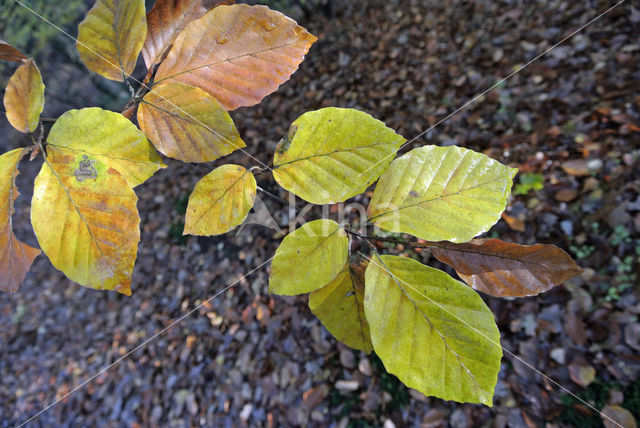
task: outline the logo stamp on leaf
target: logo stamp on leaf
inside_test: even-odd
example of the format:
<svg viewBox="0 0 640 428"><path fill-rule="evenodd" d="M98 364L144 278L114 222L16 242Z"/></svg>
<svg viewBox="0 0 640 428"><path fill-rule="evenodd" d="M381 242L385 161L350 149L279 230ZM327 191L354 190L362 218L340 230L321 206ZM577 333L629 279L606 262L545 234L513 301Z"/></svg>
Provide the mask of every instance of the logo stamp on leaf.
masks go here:
<svg viewBox="0 0 640 428"><path fill-rule="evenodd" d="M80 182L90 179L97 179L98 175L97 171L94 165L96 161L89 159L87 155L83 155L83 157L79 164L79 166L74 172L76 179Z"/></svg>

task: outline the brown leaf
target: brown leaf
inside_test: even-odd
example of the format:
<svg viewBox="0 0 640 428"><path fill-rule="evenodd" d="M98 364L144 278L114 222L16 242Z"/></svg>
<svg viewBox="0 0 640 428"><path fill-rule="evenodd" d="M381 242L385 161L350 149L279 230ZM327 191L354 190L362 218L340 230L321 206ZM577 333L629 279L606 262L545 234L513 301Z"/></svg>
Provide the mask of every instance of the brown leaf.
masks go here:
<svg viewBox="0 0 640 428"><path fill-rule="evenodd" d="M510 228L511 229L518 232L525 232L526 230L526 226L524 221L516 217L510 216L503 212L502 215L502 219L507 223Z"/></svg>
<svg viewBox="0 0 640 428"><path fill-rule="evenodd" d="M577 197L578 193L579 192L575 189L570 188L566 188L558 191L555 195L555 199L562 202L569 202L573 200Z"/></svg>
<svg viewBox="0 0 640 428"><path fill-rule="evenodd" d="M325 397L328 393L328 387L325 385L320 385L320 386L312 388L308 390L303 393L303 406L307 411L311 411L323 402Z"/></svg>
<svg viewBox="0 0 640 428"><path fill-rule="evenodd" d="M24 55L17 49L3 40L0 39L0 60L3 60L15 62L21 62L27 59L25 55Z"/></svg>
<svg viewBox="0 0 640 428"><path fill-rule="evenodd" d="M628 428L636 428L637 425L632 413L620 406L614 405L606 405L602 410L601 414L603 423L606 428L617 428L621 427ZM615 423L611 421L615 421Z"/></svg>
<svg viewBox="0 0 640 428"><path fill-rule="evenodd" d="M584 361L580 359L573 362L569 365L569 374L571 379L577 384L585 388L595 380L595 376L596 372L594 368Z"/></svg>
<svg viewBox="0 0 640 428"><path fill-rule="evenodd" d="M15 292L19 288L35 258L40 254L39 250L21 242L13 235L12 224L13 205L19 194L18 189L15 184L15 179L19 172L18 165L23 156L27 153L29 149L17 149L0 156L0 290L7 292Z"/></svg>
<svg viewBox="0 0 640 428"><path fill-rule="evenodd" d="M582 346L586 343L587 337L586 331L584 323L581 319L577 317L573 314L568 314L565 324L565 330L570 338L578 345Z"/></svg>
<svg viewBox="0 0 640 428"><path fill-rule="evenodd" d="M171 47L175 39L188 23L203 16L208 10L215 6L233 4L235 1L215 0L157 0L151 10L147 15L147 36L142 51L143 58L148 69L150 69L162 61L167 52Z"/></svg>
<svg viewBox="0 0 640 428"><path fill-rule="evenodd" d="M167 57L159 67L155 82L171 79L202 88L211 94L228 110L255 105L289 79L317 38L298 25L291 19L264 6L240 5L215 7L201 18L189 23L177 37Z"/></svg>
<svg viewBox="0 0 640 428"><path fill-rule="evenodd" d="M219 102L202 89L176 82L170 82L154 86L154 90L146 95L138 108L137 116L140 127L157 149L167 156L187 162L207 162L217 159L245 146L229 114Z"/></svg>
<svg viewBox="0 0 640 428"><path fill-rule="evenodd" d="M576 159L564 162L562 165L563 170L568 174L574 176L586 176L598 171L602 168L602 161L598 159L593 159L589 160L585 159Z"/></svg>
<svg viewBox="0 0 640 428"><path fill-rule="evenodd" d="M496 239L480 239L461 244L443 242L435 243L432 252L438 260L453 267L461 278L472 288L497 297L522 297L536 295L546 291L580 273L580 269L567 253L552 245L539 244L530 246L509 243Z"/></svg>

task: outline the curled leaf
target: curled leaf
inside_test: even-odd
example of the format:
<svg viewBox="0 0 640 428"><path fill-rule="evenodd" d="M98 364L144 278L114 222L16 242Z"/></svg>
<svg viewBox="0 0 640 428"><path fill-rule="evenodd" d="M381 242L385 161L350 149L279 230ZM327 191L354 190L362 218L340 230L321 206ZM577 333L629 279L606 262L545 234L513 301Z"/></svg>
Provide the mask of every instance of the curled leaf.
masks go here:
<svg viewBox="0 0 640 428"><path fill-rule="evenodd" d="M345 231L339 224L332 220L316 220L304 224L303 226L286 236L276 251L271 268L271 274L269 280L269 292L281 295L296 295L314 291L323 287L333 280L342 270L347 262L349 241Z"/></svg>
<svg viewBox="0 0 640 428"><path fill-rule="evenodd" d="M538 244L529 246L510 243L495 239L477 239L468 243L458 244L439 242L431 251L438 260L453 267L464 281L474 289L498 297L523 297L536 295L545 292L578 274L582 271L568 254L556 246Z"/></svg>
<svg viewBox="0 0 640 428"><path fill-rule="evenodd" d="M491 406L502 354L499 332L492 313L477 293L443 272L421 264L415 260L394 256L375 256L369 261L365 277L365 312L370 328L372 342L375 350L389 372L396 375L406 385L428 395L460 402L482 403Z"/></svg>
<svg viewBox="0 0 640 428"><path fill-rule="evenodd" d="M14 210L14 203L20 193L14 181L19 172L18 165L23 156L28 153L28 149L17 149L0 155L0 290L7 292L16 292L23 281L35 258L40 254L40 250L32 247L18 240L13 232L12 217Z"/></svg>
<svg viewBox="0 0 640 428"><path fill-rule="evenodd" d="M291 126L289 134L277 146L274 158L274 178L282 187L309 202L317 204L337 203L363 192L380 176L392 160L396 152L405 140L382 122L359 110L332 107L306 113L299 117Z"/></svg>
<svg viewBox="0 0 640 428"><path fill-rule="evenodd" d="M180 83L173 82L154 86L154 90L146 95L139 107L137 117L141 128L159 151L167 156L187 162L207 162L217 159L245 146L229 114L213 97L201 89Z"/></svg>
<svg viewBox="0 0 640 428"><path fill-rule="evenodd" d="M186 215L184 234L207 236L218 235L226 233L242 223L249 213L255 201L257 189L255 177L242 166L227 164L216 169L199 181L189 199Z"/></svg>
<svg viewBox="0 0 640 428"><path fill-rule="evenodd" d="M157 83L170 79L202 88L214 97L227 110L233 110L239 107L255 105L289 79L303 59L316 38L289 18L264 6L251 6L239 4L231 6L219 6L208 12L201 18L190 22L176 38L171 49L157 71L156 78Z"/></svg>
<svg viewBox="0 0 640 428"><path fill-rule="evenodd" d="M17 49L5 41L0 39L0 60L3 60L15 62L22 62L28 58L24 55Z"/></svg>
<svg viewBox="0 0 640 428"><path fill-rule="evenodd" d="M132 73L135 67L137 59L146 37L147 25L144 0L97 0L94 5L80 24L78 30L77 48L82 60L89 69L110 80L122 81Z"/></svg>
<svg viewBox="0 0 640 428"><path fill-rule="evenodd" d="M40 115L43 111L45 99L44 94L45 87L39 69L31 58L18 68L10 79L4 95L4 104L8 120L14 128L23 133L31 133L36 130L39 122Z"/></svg>
<svg viewBox="0 0 640 428"><path fill-rule="evenodd" d="M486 231L498 221L506 206L516 169L507 167L485 155L456 146L448 147L425 146L413 150L393 161L376 186L369 208L369 220L382 229L393 232L408 233L428 241L442 241L465 242Z"/></svg>
<svg viewBox="0 0 640 428"><path fill-rule="evenodd" d="M76 152L101 161L106 165L115 169L119 172L131 187L136 187L145 181L160 169L166 167L161 161L160 157L140 130L121 114L97 108L86 108L79 110L70 110L63 114L54 124L47 139L48 144Z"/></svg>
<svg viewBox="0 0 640 428"><path fill-rule="evenodd" d="M127 295L131 294L131 279L140 237L140 219L136 205L137 197L122 175L100 159L61 147L49 146L47 160L36 178L31 211L31 219L39 244L54 266L75 282L94 289L114 290Z"/></svg>

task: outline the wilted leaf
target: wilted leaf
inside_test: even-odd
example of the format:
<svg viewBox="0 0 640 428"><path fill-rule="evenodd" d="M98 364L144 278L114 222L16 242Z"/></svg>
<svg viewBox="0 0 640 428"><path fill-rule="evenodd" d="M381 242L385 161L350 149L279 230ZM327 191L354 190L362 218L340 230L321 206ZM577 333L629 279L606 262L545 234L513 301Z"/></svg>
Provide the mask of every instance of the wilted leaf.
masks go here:
<svg viewBox="0 0 640 428"><path fill-rule="evenodd" d="M173 79L204 89L217 99L226 110L258 104L264 97L277 90L278 86L288 80L301 62L316 38L289 18L264 6L251 6L240 4L231 6L219 6L208 12L201 18L189 23L174 41L173 46L160 66L156 75L156 82Z"/></svg>
<svg viewBox="0 0 640 428"><path fill-rule="evenodd" d="M231 4L231 1L217 0L156 0L152 9L147 15L147 34L142 53L146 66L150 69L161 61L171 46L176 37L184 28L188 23L203 16L209 9L220 4Z"/></svg>
<svg viewBox="0 0 640 428"><path fill-rule="evenodd" d="M36 130L39 122L40 115L43 110L45 101L44 94L45 84L44 86L40 72L33 60L28 60L18 68L10 79L5 92L4 99L4 104L8 120L14 128L23 133L31 133Z"/></svg>
<svg viewBox="0 0 640 428"><path fill-rule="evenodd" d="M199 181L189 199L186 215L184 234L207 236L224 234L239 225L245 220L255 201L257 188L255 177L242 166L227 164L216 169Z"/></svg>
<svg viewBox="0 0 640 428"><path fill-rule="evenodd" d="M14 211L14 201L19 197L19 191L15 184L15 177L19 174L18 165L23 156L27 153L28 149L16 149L0 156L0 290L7 292L15 292L22 283L35 258L40 254L39 250L19 241L13 233L12 224L12 215Z"/></svg>
<svg viewBox="0 0 640 428"><path fill-rule="evenodd" d="M125 179L131 187L137 186L152 176L158 170L165 167L157 153L140 130L121 114L96 108L87 108L79 110L70 110L63 114L54 124L47 139L47 144L74 151L76 155L81 154L100 161L109 167L116 169Z"/></svg>
<svg viewBox="0 0 640 428"><path fill-rule="evenodd" d="M394 256L377 256L371 259L366 271L365 301L365 313L369 324L374 350L384 363L386 369L408 386L428 395L460 402L482 403L491 406L502 354L499 332L491 312L477 293L443 272L421 264L411 259Z"/></svg>
<svg viewBox="0 0 640 428"><path fill-rule="evenodd" d="M31 220L40 245L55 267L64 272L67 277L81 285L97 289L114 290L127 295L131 294L130 283L140 237L140 218L136 207L137 196L120 173L98 158L60 147L49 146L47 160L36 178L31 213Z"/></svg>
<svg viewBox="0 0 640 428"><path fill-rule="evenodd" d="M434 256L440 261L454 267L461 278L472 288L497 297L519 297L532 296L549 290L576 275L582 271L568 254L556 246L539 244L530 246L509 243L496 239L481 239L462 244L456 244L444 242L437 243L431 250Z"/></svg>
<svg viewBox="0 0 640 428"><path fill-rule="evenodd" d="M516 169L507 167L482 154L456 146L448 147L425 146L413 150L392 162L388 169L382 176L374 192L369 208L369 220L382 229L393 232L406 233L431 241L442 241L465 242L486 231L497 222L506 206Z"/></svg>
<svg viewBox="0 0 640 428"><path fill-rule="evenodd" d="M324 204L341 202L362 192L379 177L392 160L396 152L405 140L382 122L363 112L354 109L334 108L327 108L303 114L292 124L288 134L278 145L275 152L273 173L276 180L282 187L311 203Z"/></svg>
<svg viewBox="0 0 640 428"><path fill-rule="evenodd" d="M370 353L373 348L370 337L369 328L364 311L364 279L361 271L360 275L355 271L361 268L357 266L351 267L347 264L335 279L325 286L311 293L309 297L309 307L327 329L339 340L352 348Z"/></svg>
<svg viewBox="0 0 640 428"><path fill-rule="evenodd" d="M347 262L349 241L345 231L339 224L331 220L316 220L304 224L303 226L286 236L276 251L272 264L269 282L269 292L281 295L296 295L314 291L328 284L341 272Z"/></svg>
<svg viewBox="0 0 640 428"><path fill-rule="evenodd" d="M17 49L5 41L0 39L0 60L3 60L15 62L21 62L27 59L25 55L24 55Z"/></svg>
<svg viewBox="0 0 640 428"><path fill-rule="evenodd" d="M78 40L76 45L81 58L89 69L111 80L122 81L132 73L135 67L137 59L146 37L147 25L144 0L97 0L78 28Z"/></svg>
<svg viewBox="0 0 640 428"><path fill-rule="evenodd" d="M187 162L208 162L219 158L245 146L230 116L215 99L201 89L179 83L168 83L154 86L153 91L147 94L138 108L138 121L141 128L158 150L167 156Z"/></svg>

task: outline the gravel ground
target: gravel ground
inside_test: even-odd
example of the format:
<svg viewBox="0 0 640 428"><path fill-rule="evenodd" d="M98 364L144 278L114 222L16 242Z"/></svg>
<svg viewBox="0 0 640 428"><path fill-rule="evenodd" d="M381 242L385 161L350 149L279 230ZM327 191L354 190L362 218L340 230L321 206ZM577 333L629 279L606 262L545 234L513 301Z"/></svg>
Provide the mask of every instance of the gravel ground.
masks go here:
<svg viewBox="0 0 640 428"><path fill-rule="evenodd" d="M85 289L65 279L44 256L39 257L18 294L0 294L0 427L16 425L60 398L66 397L32 421L27 426L180 427L205 426L313 426L520 427L603 426L600 417L567 393L576 394L597 408L623 415L628 426L640 416L640 296L637 259L640 252L640 71L638 62L640 19L638 5L628 1L413 143L465 146L521 169L520 187L503 218L488 234L518 243L551 242L571 252L586 273L540 297L505 301L484 296L499 321L505 353L493 407L446 402L409 390L385 371L377 357L351 351L333 339L306 307L306 298L281 298L267 294L268 263L283 235L272 229L251 225L221 238L180 237L186 198L197 181L215 166L230 162L251 166L257 163L240 152L207 166L173 163L137 189L142 220L142 235L131 297ZM607 1L368 1L334 2L334 15L299 16L301 23L320 38L293 79L257 107L232 113L250 153L267 163L289 124L303 112L331 105L363 109L411 139L615 3ZM85 105L121 105L87 77L73 78L82 70L62 69L57 50L35 58L41 63L48 94L57 91L70 97L48 104L46 114L54 117L70 107ZM28 223L28 198L21 197L15 218L20 238L33 245L37 243ZM285 233L290 215L278 201L261 196ZM2 118L3 150L26 144L17 133L10 131ZM18 183L24 196L39 165L25 163ZM287 199L265 174L260 186ZM428 253L410 254L437 267ZM527 178L542 183L541 189L527 189ZM84 385L84 381L114 362L118 363ZM405 253L405 249L385 247L390 253ZM314 219L320 212L313 209L305 218ZM66 39L66 50L72 53L73 43Z"/></svg>

